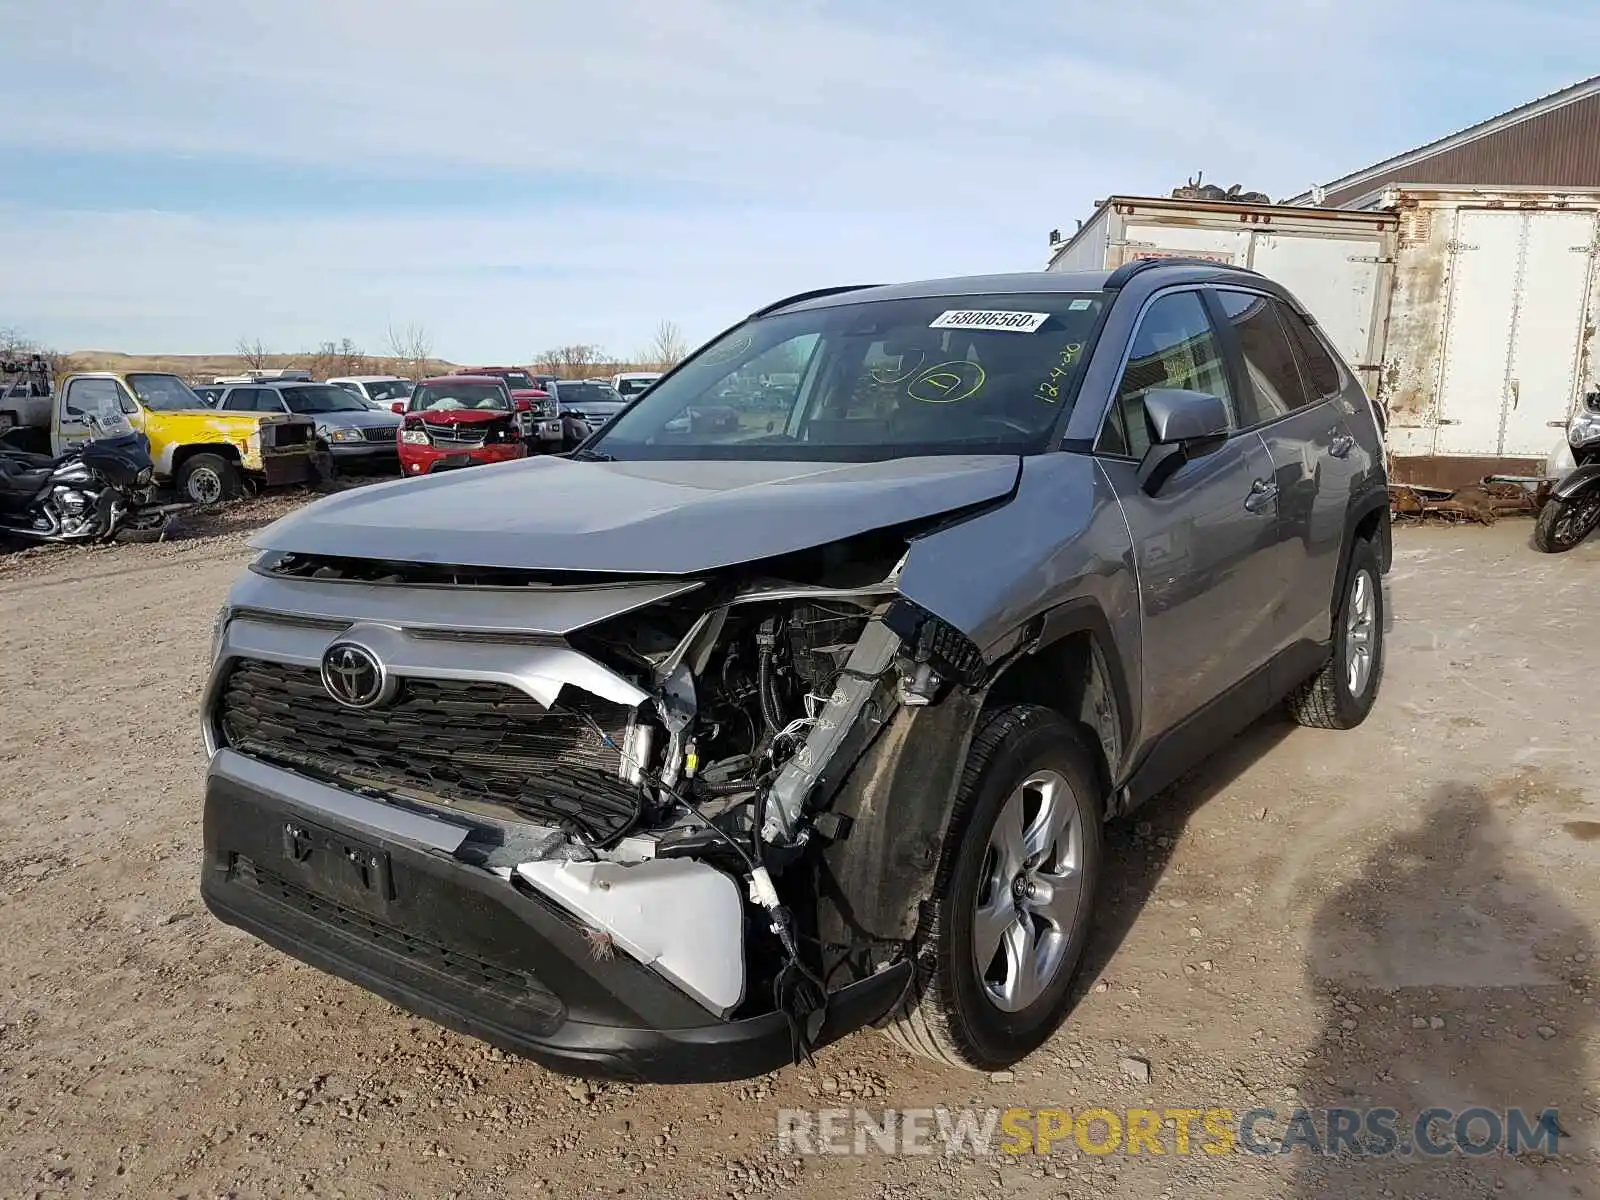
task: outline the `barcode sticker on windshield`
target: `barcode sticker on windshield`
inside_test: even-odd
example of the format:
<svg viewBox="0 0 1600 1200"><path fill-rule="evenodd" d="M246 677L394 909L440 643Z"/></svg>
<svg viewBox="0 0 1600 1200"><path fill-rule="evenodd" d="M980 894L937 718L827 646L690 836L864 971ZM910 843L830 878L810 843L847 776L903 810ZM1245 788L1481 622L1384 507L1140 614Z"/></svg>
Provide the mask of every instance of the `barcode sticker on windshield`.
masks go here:
<svg viewBox="0 0 1600 1200"><path fill-rule="evenodd" d="M1049 318L1049 313L1024 312L989 310L950 310L942 313L930 324L929 328L965 329L1027 333L1036 332Z"/></svg>

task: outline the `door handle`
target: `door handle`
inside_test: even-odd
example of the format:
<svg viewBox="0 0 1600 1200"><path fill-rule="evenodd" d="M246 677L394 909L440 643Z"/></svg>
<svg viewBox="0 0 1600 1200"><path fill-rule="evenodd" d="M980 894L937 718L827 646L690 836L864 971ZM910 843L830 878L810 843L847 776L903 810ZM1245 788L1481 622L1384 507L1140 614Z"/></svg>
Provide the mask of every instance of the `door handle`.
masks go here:
<svg viewBox="0 0 1600 1200"><path fill-rule="evenodd" d="M1277 498L1279 490L1276 484L1267 480L1256 479L1244 501L1244 506L1248 512L1257 513Z"/></svg>
<svg viewBox="0 0 1600 1200"><path fill-rule="evenodd" d="M1346 458L1355 446L1355 438L1348 434L1335 436L1330 443L1330 453L1337 458Z"/></svg>

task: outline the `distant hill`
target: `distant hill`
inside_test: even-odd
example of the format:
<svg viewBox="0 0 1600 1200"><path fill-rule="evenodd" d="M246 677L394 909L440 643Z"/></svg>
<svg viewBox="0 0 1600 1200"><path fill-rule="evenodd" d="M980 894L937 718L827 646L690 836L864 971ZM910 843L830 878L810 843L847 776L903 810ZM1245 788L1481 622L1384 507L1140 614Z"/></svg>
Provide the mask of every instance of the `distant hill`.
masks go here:
<svg viewBox="0 0 1600 1200"><path fill-rule="evenodd" d="M58 376L73 372L100 371L144 371L176 374L193 383L209 383L214 377L244 374L252 365L236 354L190 355L132 355L113 351L83 350L63 355ZM359 364L347 364L343 359L331 364L315 353L269 355L262 365L270 369L303 368L320 377L350 374L395 374L419 377L449 372L456 365L445 360L430 359L422 371L402 370L395 359L367 355Z"/></svg>

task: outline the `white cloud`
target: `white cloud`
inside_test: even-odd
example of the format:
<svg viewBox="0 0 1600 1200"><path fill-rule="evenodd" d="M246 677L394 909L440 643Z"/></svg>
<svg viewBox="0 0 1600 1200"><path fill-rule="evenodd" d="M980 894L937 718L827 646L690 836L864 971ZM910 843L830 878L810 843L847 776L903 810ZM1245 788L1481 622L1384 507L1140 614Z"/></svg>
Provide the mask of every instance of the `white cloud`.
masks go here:
<svg viewBox="0 0 1600 1200"><path fill-rule="evenodd" d="M641 347L658 319L674 318L693 339L705 338L780 295L838 282L887 282L930 274L1032 269L1042 264L1043 238L1022 249L1007 226L973 227L965 217L916 216L887 224L869 212L764 209L633 217L624 230L610 213L556 207L531 214L461 220L433 217L230 218L151 213L42 215L0 209L0 222L18 235L6 269L29 308L13 314L0 298L0 325L17 324L49 342L80 347L186 352L227 349L242 335L258 336L286 352L347 335L376 350L388 325L420 321L431 329L440 352L459 360L527 358L554 343L594 340L624 354Z"/></svg>

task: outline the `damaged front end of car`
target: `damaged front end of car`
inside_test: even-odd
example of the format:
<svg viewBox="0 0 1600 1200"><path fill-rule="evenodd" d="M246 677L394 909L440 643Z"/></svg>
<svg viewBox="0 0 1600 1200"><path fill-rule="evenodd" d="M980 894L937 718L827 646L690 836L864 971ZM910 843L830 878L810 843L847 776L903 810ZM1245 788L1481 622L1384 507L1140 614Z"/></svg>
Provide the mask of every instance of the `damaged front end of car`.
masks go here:
<svg viewBox="0 0 1600 1200"><path fill-rule="evenodd" d="M944 829L985 683L1024 638L983 653L966 635L902 592L899 575L929 520L693 577L627 576L438 566L268 551L250 569L219 618L204 726L212 761L207 800L205 896L214 913L288 951L432 1018L575 1073L661 1080L737 1078L773 1069L890 1012L907 985L921 905L932 890Z"/></svg>

